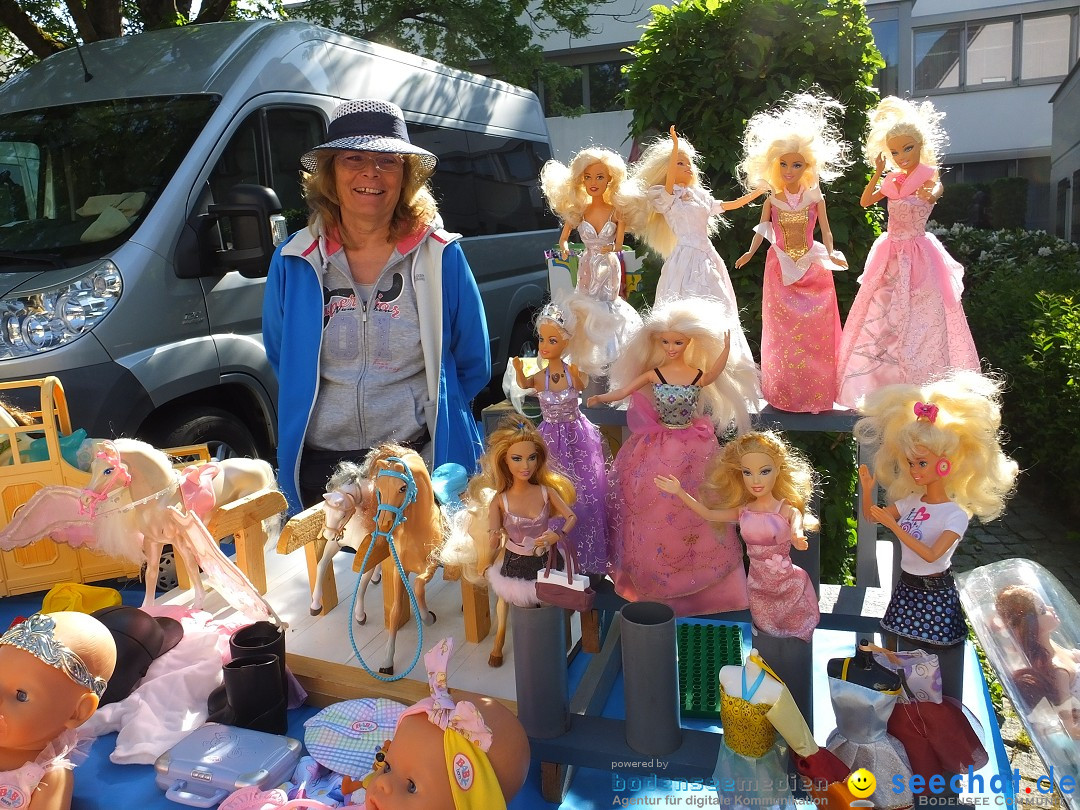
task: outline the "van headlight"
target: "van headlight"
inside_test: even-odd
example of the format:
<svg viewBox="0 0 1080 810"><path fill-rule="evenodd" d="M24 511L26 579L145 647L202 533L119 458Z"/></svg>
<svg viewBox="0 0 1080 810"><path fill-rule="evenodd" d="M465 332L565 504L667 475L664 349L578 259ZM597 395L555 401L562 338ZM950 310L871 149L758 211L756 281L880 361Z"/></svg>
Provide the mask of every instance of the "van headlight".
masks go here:
<svg viewBox="0 0 1080 810"><path fill-rule="evenodd" d="M113 308L120 297L123 285L119 270L112 261L106 260L97 265L85 276L63 285L28 295L11 295L0 299L0 359L29 356L63 346L86 334Z"/></svg>

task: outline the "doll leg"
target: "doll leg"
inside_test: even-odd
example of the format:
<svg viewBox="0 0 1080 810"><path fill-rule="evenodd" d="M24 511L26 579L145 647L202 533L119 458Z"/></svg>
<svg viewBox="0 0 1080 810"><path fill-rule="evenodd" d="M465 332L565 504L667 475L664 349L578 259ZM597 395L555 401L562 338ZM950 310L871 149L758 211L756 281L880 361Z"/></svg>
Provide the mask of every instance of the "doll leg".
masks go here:
<svg viewBox="0 0 1080 810"><path fill-rule="evenodd" d="M488 666L492 667L500 667L503 663L503 650L508 619L508 603L503 598L498 598L496 604L497 628L492 650L489 656Z"/></svg>
<svg viewBox="0 0 1080 810"><path fill-rule="evenodd" d="M322 555L319 559L315 584L312 591L311 602L308 612L313 616L321 613L323 605L322 598L327 572L333 561L334 556L340 549L340 544L334 540L329 540L325 543Z"/></svg>

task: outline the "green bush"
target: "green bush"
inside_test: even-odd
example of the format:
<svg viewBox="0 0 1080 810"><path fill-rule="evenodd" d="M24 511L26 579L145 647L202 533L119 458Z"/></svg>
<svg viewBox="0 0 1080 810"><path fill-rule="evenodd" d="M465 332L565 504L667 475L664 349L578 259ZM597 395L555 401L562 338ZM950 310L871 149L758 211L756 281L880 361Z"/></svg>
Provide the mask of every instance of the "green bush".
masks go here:
<svg viewBox="0 0 1080 810"><path fill-rule="evenodd" d="M990 226L994 229L1002 229L1023 228L1026 221L1028 179L1020 177L997 178L990 183Z"/></svg>
<svg viewBox="0 0 1080 810"><path fill-rule="evenodd" d="M956 223L974 225L971 219L974 196L981 187L974 184L958 183L946 183L944 193L933 209L933 218L943 226L951 226Z"/></svg>
<svg viewBox="0 0 1080 810"><path fill-rule="evenodd" d="M985 364L1004 374L1008 385L1004 398L1003 422L1009 435L1009 452L1019 461L1027 479L1039 481L1038 490L1050 500L1080 515L1080 501L1075 486L1080 477L1080 367L1080 254L1076 246L1040 231L987 231L956 225L948 229L934 229L952 255L966 267L964 304L971 332Z"/></svg>

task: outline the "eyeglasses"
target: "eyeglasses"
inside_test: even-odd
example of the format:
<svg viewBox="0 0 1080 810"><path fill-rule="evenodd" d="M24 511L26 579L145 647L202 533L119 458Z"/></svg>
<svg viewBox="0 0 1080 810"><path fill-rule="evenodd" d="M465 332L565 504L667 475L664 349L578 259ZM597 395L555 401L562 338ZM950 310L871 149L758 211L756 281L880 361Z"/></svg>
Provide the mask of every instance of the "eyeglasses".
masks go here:
<svg viewBox="0 0 1080 810"><path fill-rule="evenodd" d="M376 153L344 152L338 154L336 158L338 165L353 171L360 171L372 167L380 173L399 173L403 170L404 160L400 155L388 153Z"/></svg>

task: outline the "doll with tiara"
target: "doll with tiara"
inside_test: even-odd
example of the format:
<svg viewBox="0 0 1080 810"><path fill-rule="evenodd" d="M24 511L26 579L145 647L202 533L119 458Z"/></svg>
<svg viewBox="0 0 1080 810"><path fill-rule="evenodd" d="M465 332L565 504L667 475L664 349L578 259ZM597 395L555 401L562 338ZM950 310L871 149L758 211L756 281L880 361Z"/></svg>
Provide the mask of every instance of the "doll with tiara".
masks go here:
<svg viewBox="0 0 1080 810"><path fill-rule="evenodd" d="M619 355L632 333L640 326L641 320L634 308L621 297L622 267L619 256L622 250L626 224L617 206L618 193L626 175L626 166L620 155L608 149L589 147L578 152L567 166L556 160L547 161L541 172L541 187L550 207L563 223L558 245L564 259L569 255L568 237L575 228L585 248L579 259L575 291L561 304L575 314L579 325L570 351L575 363L591 376L600 376Z"/></svg>
<svg viewBox="0 0 1080 810"><path fill-rule="evenodd" d="M548 549L573 532L577 519L570 507L575 502L575 490L570 480L551 466L547 445L542 435L528 419L514 414L502 419L497 428L487 437L487 449L480 459L480 472L469 481L469 507L456 515L447 540L440 554L440 561L445 565L460 566L465 577L473 582L489 584L496 594L497 629L488 664L494 668L502 665L509 603L524 607L539 606L535 586L537 574L545 568Z"/></svg>
<svg viewBox="0 0 1080 810"><path fill-rule="evenodd" d="M571 313L550 302L541 311L535 320L540 343L538 353L547 366L531 376L524 376L522 358L512 358L519 388L536 390L543 418L538 428L550 454L552 467L566 475L573 485L576 495L574 510L577 520L572 531L567 534L579 571L603 576L607 571L608 520L607 515L609 492L604 442L598 428L580 412L580 396L585 384L576 366L565 361L567 350L579 325Z"/></svg>
<svg viewBox="0 0 1080 810"><path fill-rule="evenodd" d="M766 237L771 244L766 257L763 287L761 357L763 396L773 407L786 411L818 413L832 408L836 394L836 361L841 335L841 325L832 272L846 270L847 262L835 248L819 182L837 178L849 164L846 144L839 138L829 118L843 113L843 106L827 96L803 93L788 97L775 108L756 113L747 123L739 172L744 187L751 189L767 186L770 190L749 249L734 263L737 269L748 263ZM813 240L815 225L821 230L821 243Z"/></svg>
<svg viewBox="0 0 1080 810"><path fill-rule="evenodd" d="M880 626L906 645L942 653L967 639L967 628L949 564L973 514L985 523L1001 515L1018 473L1017 463L1006 456L1001 447L1000 383L974 372L959 370L938 381L921 386L904 384L886 385L864 398L854 430L857 440L871 450L871 465L859 467L865 517L886 526L901 543L901 573ZM942 658L943 692L958 698L963 662L951 673ZM884 508L873 503L875 482L884 487L888 504Z"/></svg>
<svg viewBox="0 0 1080 810"><path fill-rule="evenodd" d="M653 309L619 361L612 368L610 393L589 397L588 406L631 398L626 420L631 434L615 457L613 483L617 507L612 535L611 561L616 592L630 601L663 601L682 617L746 608L746 584L739 545L732 525L716 527L655 487L654 480L659 475L676 476L691 493L697 493L709 458L720 451L715 432L736 426L744 432L749 426L747 402L756 386L756 379L742 380L731 373L728 361L730 335L738 323L725 319L724 307L716 300L692 298L668 302Z"/></svg>
<svg viewBox="0 0 1080 810"><path fill-rule="evenodd" d="M107 626L90 615L75 612L38 613L15 625L0 637L0 806L33 810L66 810L70 807L73 787L71 770L79 753L76 729L95 712L116 664L116 646Z"/></svg>
<svg viewBox="0 0 1080 810"><path fill-rule="evenodd" d="M929 101L918 104L888 96L872 111L864 155L875 171L859 202L866 207L888 198L888 227L871 248L860 281L861 286L845 322L838 363L838 403L854 408L861 398L878 387L892 383L923 384L951 369L980 370L979 359L961 303L963 268L949 254L934 235L926 232L926 223L942 190L937 163L948 139L940 123L943 116ZM893 169L882 179L886 164Z"/></svg>
<svg viewBox="0 0 1080 810"><path fill-rule="evenodd" d="M688 297L709 297L721 302L724 323L739 324L738 306L726 266L709 239L716 230L722 212L741 207L763 193L764 189L751 192L732 202L716 200L702 182L696 150L687 140L679 138L673 125L667 138L660 138L647 147L633 169L627 193L621 195L635 225L635 232L655 251L665 259L656 289L655 300L657 304ZM754 367L754 361L742 329L740 325L732 333L730 363L733 369Z"/></svg>
<svg viewBox="0 0 1080 810"><path fill-rule="evenodd" d="M708 464L700 491L702 503L686 492L675 476L658 476L654 482L662 491L678 497L692 510L707 521L738 523L750 562L747 583L750 611L755 626L774 637L793 637L809 642L820 618L817 595L807 572L791 563L790 546L804 551L808 546L803 529L816 527L817 520L807 509L813 490L813 470L808 461L774 432L750 432L734 438Z"/></svg>

